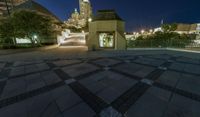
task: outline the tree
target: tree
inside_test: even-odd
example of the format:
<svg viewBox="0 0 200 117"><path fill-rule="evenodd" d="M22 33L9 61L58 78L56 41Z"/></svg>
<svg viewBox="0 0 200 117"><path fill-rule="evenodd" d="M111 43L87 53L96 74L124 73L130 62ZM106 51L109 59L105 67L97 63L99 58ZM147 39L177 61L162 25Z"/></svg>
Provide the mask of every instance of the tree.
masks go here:
<svg viewBox="0 0 200 117"><path fill-rule="evenodd" d="M10 22L14 28L14 33L15 37L20 38L25 38L30 40L33 46L37 43L38 44L40 44L41 37L48 36L50 36L52 34L53 30L51 19L49 17L41 15L33 11L25 10L21 10L13 13L10 18Z"/></svg>
<svg viewBox="0 0 200 117"><path fill-rule="evenodd" d="M166 33L167 32L171 32L176 30L177 28L177 24L175 23L171 24L163 24L161 27L164 33L165 32Z"/></svg>
<svg viewBox="0 0 200 117"><path fill-rule="evenodd" d="M7 17L3 19L0 19L0 43L6 44L9 45L15 45L16 43L16 38L29 39L31 42L33 47L36 44L41 44L41 39L52 39L52 37L56 35L53 34L56 34L53 28L53 24L52 19L45 15L42 15L36 12L28 10L20 10L12 13L11 16Z"/></svg>
<svg viewBox="0 0 200 117"><path fill-rule="evenodd" d="M10 46L11 45L15 45L15 41L14 36L15 38L13 31L14 33L14 28L12 24L11 25L10 21L11 23L10 18L5 18L7 19L1 19L0 22L0 43L4 45L6 44Z"/></svg>
<svg viewBox="0 0 200 117"><path fill-rule="evenodd" d="M178 24L174 23L170 25L170 31L175 31L177 29L177 25Z"/></svg>

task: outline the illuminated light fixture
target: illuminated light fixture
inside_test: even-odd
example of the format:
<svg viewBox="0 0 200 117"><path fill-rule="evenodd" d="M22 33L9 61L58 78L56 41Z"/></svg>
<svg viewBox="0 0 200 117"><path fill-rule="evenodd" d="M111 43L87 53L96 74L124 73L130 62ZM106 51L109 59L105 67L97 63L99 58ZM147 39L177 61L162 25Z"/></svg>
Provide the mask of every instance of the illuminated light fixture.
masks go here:
<svg viewBox="0 0 200 117"><path fill-rule="evenodd" d="M142 35L145 31L143 30L141 30Z"/></svg>
<svg viewBox="0 0 200 117"><path fill-rule="evenodd" d="M88 22L92 22L92 18L90 18L89 17Z"/></svg>
<svg viewBox="0 0 200 117"><path fill-rule="evenodd" d="M149 32L152 33L153 31L153 29L150 29Z"/></svg>
<svg viewBox="0 0 200 117"><path fill-rule="evenodd" d="M36 39L39 37L37 35L33 35L33 38Z"/></svg>
<svg viewBox="0 0 200 117"><path fill-rule="evenodd" d="M89 0L83 0L83 2L89 2Z"/></svg>

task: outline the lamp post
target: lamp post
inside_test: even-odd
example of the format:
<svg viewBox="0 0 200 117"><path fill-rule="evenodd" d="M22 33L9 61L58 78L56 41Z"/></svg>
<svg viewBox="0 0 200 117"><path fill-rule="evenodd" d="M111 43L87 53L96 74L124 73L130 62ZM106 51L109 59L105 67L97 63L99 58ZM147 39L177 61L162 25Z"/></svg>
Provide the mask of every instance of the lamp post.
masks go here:
<svg viewBox="0 0 200 117"><path fill-rule="evenodd" d="M89 17L88 22L92 22L92 18L90 18Z"/></svg>
<svg viewBox="0 0 200 117"><path fill-rule="evenodd" d="M141 30L141 34L144 34L145 31L143 30Z"/></svg>

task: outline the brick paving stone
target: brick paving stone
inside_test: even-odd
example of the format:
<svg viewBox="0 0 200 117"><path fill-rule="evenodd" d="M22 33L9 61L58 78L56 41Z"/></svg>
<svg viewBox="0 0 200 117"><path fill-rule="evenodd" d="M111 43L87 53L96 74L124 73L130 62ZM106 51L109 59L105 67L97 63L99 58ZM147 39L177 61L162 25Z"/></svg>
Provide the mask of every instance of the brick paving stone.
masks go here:
<svg viewBox="0 0 200 117"><path fill-rule="evenodd" d="M28 101L21 101L23 102L16 103L12 105L10 105L6 107L0 109L0 116L3 117L28 117L28 113L27 108Z"/></svg>
<svg viewBox="0 0 200 117"><path fill-rule="evenodd" d="M168 92L164 90L160 89L156 89L154 86L153 88L151 88L131 107L130 108L125 115L127 117L162 117L163 114L167 106L169 97L170 97L170 92Z"/></svg>
<svg viewBox="0 0 200 117"><path fill-rule="evenodd" d="M55 65L61 67L59 66L64 66L74 64L82 62L79 60L58 60L60 61L56 61L52 63L55 64Z"/></svg>
<svg viewBox="0 0 200 117"><path fill-rule="evenodd" d="M178 95L175 94L172 99L168 107L165 112L164 117L198 117L200 116L200 112L199 110L200 106L200 102L197 102L188 98Z"/></svg>
<svg viewBox="0 0 200 117"><path fill-rule="evenodd" d="M159 66L163 64L165 61L163 60L157 60L149 58L139 58L137 59L133 62L144 64L155 66Z"/></svg>
<svg viewBox="0 0 200 117"><path fill-rule="evenodd" d="M55 116L56 117L63 117L62 113Z"/></svg>
<svg viewBox="0 0 200 117"><path fill-rule="evenodd" d="M198 65L186 64L184 70L185 72L192 73L200 75L200 65Z"/></svg>
<svg viewBox="0 0 200 117"><path fill-rule="evenodd" d="M116 58L123 60L133 60L137 57L135 56L117 56Z"/></svg>
<svg viewBox="0 0 200 117"><path fill-rule="evenodd" d="M98 93L97 96L98 96L105 100L107 104L108 102L109 104L114 101L117 97L119 97L122 93L115 89L111 87L110 87L108 88L107 88L104 90Z"/></svg>
<svg viewBox="0 0 200 117"><path fill-rule="evenodd" d="M151 95L156 97L164 101L168 102L172 93L172 92L167 91L153 86L154 87L149 88L146 93L152 94Z"/></svg>
<svg viewBox="0 0 200 117"><path fill-rule="evenodd" d="M176 61L181 62L183 62L195 64L200 64L200 61L197 59L193 59L184 57L180 57L176 59Z"/></svg>
<svg viewBox="0 0 200 117"><path fill-rule="evenodd" d="M25 68L25 74L34 72L38 72L39 70L38 66L37 68L36 65L27 65L29 66L24 66Z"/></svg>
<svg viewBox="0 0 200 117"><path fill-rule="evenodd" d="M82 116L87 117L94 117L96 114L87 104L83 103L80 104L70 109L63 112L63 116L66 117L78 117Z"/></svg>
<svg viewBox="0 0 200 117"><path fill-rule="evenodd" d="M104 59L100 59L93 61L93 63L103 66L109 66L114 65L120 63L120 61L118 60L107 58L102 58Z"/></svg>
<svg viewBox="0 0 200 117"><path fill-rule="evenodd" d="M25 67L23 66L19 66L21 67L13 67L11 70L11 74L10 72L9 76L14 76L21 75L25 74Z"/></svg>
<svg viewBox="0 0 200 117"><path fill-rule="evenodd" d="M180 78L181 78L181 73L179 72L169 71L164 72L162 75L161 75L157 81L158 82L172 87L176 87L175 86Z"/></svg>
<svg viewBox="0 0 200 117"><path fill-rule="evenodd" d="M157 54L159 55L150 55L146 57L149 57L157 59L162 59L167 60L171 58L171 56L169 55L164 54L166 55L161 55Z"/></svg>
<svg viewBox="0 0 200 117"><path fill-rule="evenodd" d="M49 92L42 94L38 96L36 96L27 100L27 105L28 117L40 117L43 113L44 115L44 113L52 103L54 100L52 97L52 94ZM57 111L56 109L55 111Z"/></svg>
<svg viewBox="0 0 200 117"><path fill-rule="evenodd" d="M113 68L113 69L118 71L121 72L131 75L136 76L142 77L146 76L154 70L156 68L146 66L133 63L128 63L130 64L125 64L119 65Z"/></svg>
<svg viewBox="0 0 200 117"><path fill-rule="evenodd" d="M200 84L200 76L196 76L184 74L181 74L181 76L180 80L177 85L177 88L182 90L190 92L195 94L200 95L200 86L199 88Z"/></svg>
<svg viewBox="0 0 200 117"><path fill-rule="evenodd" d="M144 66L143 69L135 72L134 75L144 78L145 77L150 73L154 71L155 69L151 67L148 67Z"/></svg>
<svg viewBox="0 0 200 117"><path fill-rule="evenodd" d="M55 99L55 100L65 95L70 92L72 92L72 91L68 85L64 85L64 86L59 87L51 91L53 99Z"/></svg>
<svg viewBox="0 0 200 117"><path fill-rule="evenodd" d="M43 72L42 71L41 76L44 80L46 85L51 85L61 81L61 79L52 71L45 71L47 72Z"/></svg>
<svg viewBox="0 0 200 117"><path fill-rule="evenodd" d="M26 76L25 78L27 85L27 91L30 91L41 88L45 86L45 82L44 81L41 77L40 73L36 73L38 74L34 74Z"/></svg>
<svg viewBox="0 0 200 117"><path fill-rule="evenodd" d="M66 92L66 94L56 99L56 102L60 110L60 111L64 112L62 111L68 110L74 106L75 106L81 103L82 102L81 98L72 91L68 92L70 91Z"/></svg>
<svg viewBox="0 0 200 117"><path fill-rule="evenodd" d="M65 80L65 83L69 85L70 84L74 82L76 82L76 80L72 78L72 79Z"/></svg>
<svg viewBox="0 0 200 117"><path fill-rule="evenodd" d="M95 93L100 97L106 101L107 103L111 103L112 101L118 97L124 92L134 85L134 84L138 82L125 76L121 75L120 74L109 71L104 71L90 76L82 80L80 80L80 83L84 85L87 88L94 93Z"/></svg>
<svg viewBox="0 0 200 117"><path fill-rule="evenodd" d="M119 117L121 113L126 114L123 116L132 117L134 116L139 117L198 117L200 116L199 110L200 106L199 97L191 97L193 96L200 95L200 72L200 65L198 64L199 60L183 57L177 57L169 68L169 70L163 70L158 79L148 85L148 79L141 80L141 78L147 78L147 76L165 61L170 59L173 55L162 54L154 55L143 55L140 57L131 54L127 56L126 52L106 53L102 52L102 55L96 54L90 56L94 59L89 59L84 63L82 63L82 59L62 60L61 58L52 61L48 59L48 62L38 60L34 61L17 61L2 71L11 69L11 72L6 72L10 77L3 77L0 81L3 86L1 87L2 93L0 99L0 117L58 117L78 117L83 116L87 117L102 116L109 116L113 114ZM52 70L50 68L47 63L50 63L62 68L64 78L62 78ZM116 56L117 59L104 57L96 60L97 56ZM5 62L0 62L0 70L5 67ZM96 66L105 66L104 70ZM55 88L50 87L55 84L56 86ZM2 99L10 99L3 102ZM122 64L117 64L122 62L120 61L126 62ZM7 105L2 103L9 103ZM78 56L72 56L76 58Z"/></svg>
<svg viewBox="0 0 200 117"><path fill-rule="evenodd" d="M24 77L22 77L18 79L12 79L8 80L3 90L1 97L1 100L3 97L3 99L14 96L21 94L26 92L27 86L27 84Z"/></svg>
<svg viewBox="0 0 200 117"><path fill-rule="evenodd" d="M183 63L173 63L169 68L173 70L182 71L184 71L186 65Z"/></svg>
<svg viewBox="0 0 200 117"><path fill-rule="evenodd" d="M131 86L135 84L136 82L136 81L120 74L114 72L108 71L103 71L105 72L100 72L96 74L90 76L84 79L79 81L82 84L89 89L92 90L95 88L95 85L98 87L96 87L97 89L101 86L100 90L101 89L103 89L107 87L112 87L117 89L118 90L120 89L118 88L126 87L126 88ZM94 86L94 87L89 88L91 85Z"/></svg>
<svg viewBox="0 0 200 117"><path fill-rule="evenodd" d="M122 114L117 111L111 107L109 107L105 109L100 113L100 117L122 117Z"/></svg>
<svg viewBox="0 0 200 117"><path fill-rule="evenodd" d="M134 73L142 69L144 66L138 64L132 63L128 63L130 64L125 64L119 65L113 68L115 70L126 73L132 75L134 75Z"/></svg>
<svg viewBox="0 0 200 117"><path fill-rule="evenodd" d="M52 102L52 103L48 105L44 112L42 113L40 117L56 117L56 116L61 114L61 113L58 107L55 102Z"/></svg>
<svg viewBox="0 0 200 117"><path fill-rule="evenodd" d="M36 64L36 66L38 69L40 71L44 70L48 70L49 68L49 66L45 63L39 63L41 64Z"/></svg>
<svg viewBox="0 0 200 117"><path fill-rule="evenodd" d="M6 63L0 63L0 69L3 69L5 67Z"/></svg>
<svg viewBox="0 0 200 117"><path fill-rule="evenodd" d="M33 64L41 63L43 61L18 61L14 63L13 66L16 66L14 67L19 66L23 66Z"/></svg>
<svg viewBox="0 0 200 117"><path fill-rule="evenodd" d="M95 71L99 68L95 66L90 64L84 63L82 63L78 65L75 65L67 67L62 68L62 70L70 76L72 77L76 77L82 75Z"/></svg>

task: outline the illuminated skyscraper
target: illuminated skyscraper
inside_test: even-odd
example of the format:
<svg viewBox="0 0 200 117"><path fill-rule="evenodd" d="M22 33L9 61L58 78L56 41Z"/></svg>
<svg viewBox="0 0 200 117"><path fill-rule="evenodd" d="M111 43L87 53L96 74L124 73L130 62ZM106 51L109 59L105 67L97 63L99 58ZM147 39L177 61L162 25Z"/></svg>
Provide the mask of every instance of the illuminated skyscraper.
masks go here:
<svg viewBox="0 0 200 117"><path fill-rule="evenodd" d="M79 0L80 14L81 19L89 20L87 19L91 18L92 14L92 8L91 4L89 0Z"/></svg>
<svg viewBox="0 0 200 117"><path fill-rule="evenodd" d="M91 4L89 0L79 0L79 4L80 14L77 10L76 8L75 10L72 14L71 16L65 23L68 27L81 28L83 28L87 26L87 25L88 20L92 17L92 8Z"/></svg>

